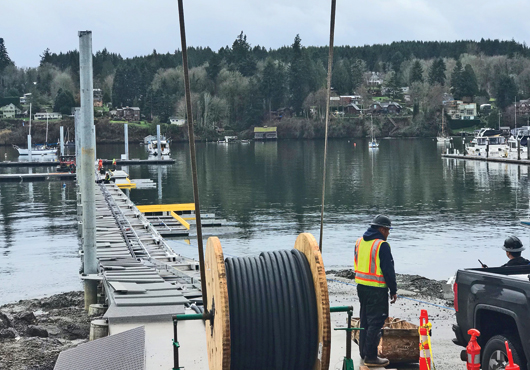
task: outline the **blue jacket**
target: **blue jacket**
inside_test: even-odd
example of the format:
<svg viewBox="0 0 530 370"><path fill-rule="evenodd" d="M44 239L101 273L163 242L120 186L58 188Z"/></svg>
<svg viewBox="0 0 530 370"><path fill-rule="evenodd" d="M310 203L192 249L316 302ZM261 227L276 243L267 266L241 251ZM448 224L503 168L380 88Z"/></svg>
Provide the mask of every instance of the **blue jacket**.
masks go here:
<svg viewBox="0 0 530 370"><path fill-rule="evenodd" d="M380 265L384 278L390 292L391 296L397 293L397 287L396 276L394 266L394 262L390 247L387 242L383 242L380 247L379 251ZM384 237L378 229L378 228L369 227L363 236L364 241L368 241L378 239L384 240ZM373 287L379 289L379 288Z"/></svg>

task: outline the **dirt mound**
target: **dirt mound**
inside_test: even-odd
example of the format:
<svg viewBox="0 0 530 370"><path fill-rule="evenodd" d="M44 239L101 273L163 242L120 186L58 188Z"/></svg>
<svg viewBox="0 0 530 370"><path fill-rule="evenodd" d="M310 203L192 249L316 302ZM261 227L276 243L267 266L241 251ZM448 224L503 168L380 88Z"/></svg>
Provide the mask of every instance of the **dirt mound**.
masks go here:
<svg viewBox="0 0 530 370"><path fill-rule="evenodd" d="M14 304L8 304L0 307L0 325L3 331L0 340L0 370L44 370L53 369L59 353L88 339L90 328L90 319L84 309L83 292L68 292L41 299L24 300Z"/></svg>

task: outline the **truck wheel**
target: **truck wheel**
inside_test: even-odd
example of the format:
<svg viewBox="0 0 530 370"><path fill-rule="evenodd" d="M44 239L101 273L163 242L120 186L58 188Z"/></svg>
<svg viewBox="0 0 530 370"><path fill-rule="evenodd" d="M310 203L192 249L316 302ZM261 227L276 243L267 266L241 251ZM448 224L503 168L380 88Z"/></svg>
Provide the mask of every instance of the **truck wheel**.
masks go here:
<svg viewBox="0 0 530 370"><path fill-rule="evenodd" d="M511 337L502 335L496 335L489 339L484 348L482 360L482 370L504 370L506 365L509 363L505 345L505 341L507 341L512 352L514 363L518 365L521 370L526 370L526 364L524 361L524 353L520 345L518 340L512 339Z"/></svg>

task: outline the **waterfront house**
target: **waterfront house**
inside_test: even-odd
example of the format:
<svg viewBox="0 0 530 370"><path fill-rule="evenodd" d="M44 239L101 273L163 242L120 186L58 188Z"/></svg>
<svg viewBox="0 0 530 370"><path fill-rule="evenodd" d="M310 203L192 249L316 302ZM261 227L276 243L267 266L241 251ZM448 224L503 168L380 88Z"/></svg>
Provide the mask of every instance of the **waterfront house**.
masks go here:
<svg viewBox="0 0 530 370"><path fill-rule="evenodd" d="M140 121L140 108L136 107L128 107L128 106L124 108L120 108L116 110L116 117L124 120L131 121Z"/></svg>
<svg viewBox="0 0 530 370"><path fill-rule="evenodd" d="M37 120L47 120L61 119L62 117L63 116L59 113L55 112L41 112L39 113L35 113L34 115L34 119Z"/></svg>
<svg viewBox="0 0 530 370"><path fill-rule="evenodd" d="M11 103L7 105L0 108L0 118L8 119L10 118L14 118L19 115L21 114L21 110L17 108L14 104Z"/></svg>
<svg viewBox="0 0 530 370"><path fill-rule="evenodd" d="M530 99L525 99L527 100L519 100L521 101L517 102L516 107L517 115L521 116L522 115L529 115L530 113Z"/></svg>
<svg viewBox="0 0 530 370"><path fill-rule="evenodd" d="M20 100L20 104L29 104L31 99L32 93L25 93L24 96L19 98Z"/></svg>
<svg viewBox="0 0 530 370"><path fill-rule="evenodd" d="M184 118L180 118L176 117L172 116L174 117L169 117L170 124L173 124L179 126L184 126L186 124L186 120Z"/></svg>
<svg viewBox="0 0 530 370"><path fill-rule="evenodd" d="M447 114L454 120L472 120L476 118L477 114L477 103L467 103L467 104L460 100L454 100L452 101L445 102L445 106Z"/></svg>
<svg viewBox="0 0 530 370"><path fill-rule="evenodd" d="M103 105L103 93L101 89L93 89L93 106L96 107L102 107Z"/></svg>
<svg viewBox="0 0 530 370"><path fill-rule="evenodd" d="M383 113L394 114L398 114L401 112L402 108L403 107L399 104L394 102L391 102L387 103L382 103L381 106L383 110Z"/></svg>
<svg viewBox="0 0 530 370"><path fill-rule="evenodd" d="M254 139L257 140L273 140L277 139L277 127L255 127L254 130Z"/></svg>
<svg viewBox="0 0 530 370"><path fill-rule="evenodd" d="M344 111L346 114L359 115L363 112L362 111L357 104L351 103L344 108Z"/></svg>

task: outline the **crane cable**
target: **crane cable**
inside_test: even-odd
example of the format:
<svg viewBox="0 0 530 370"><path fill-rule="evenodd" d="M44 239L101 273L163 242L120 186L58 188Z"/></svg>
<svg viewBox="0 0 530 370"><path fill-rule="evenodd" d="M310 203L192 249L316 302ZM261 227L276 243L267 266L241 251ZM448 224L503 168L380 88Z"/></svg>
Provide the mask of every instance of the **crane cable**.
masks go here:
<svg viewBox="0 0 530 370"><path fill-rule="evenodd" d="M324 153L323 174L322 197L321 213L320 232L319 246L320 252L322 252L323 244L323 226L324 218L325 196L326 172L327 153L328 141L329 112L330 97L331 89L331 79L332 73L334 38L335 18L336 0L332 0L331 5L330 37L329 53L328 58L327 88L326 112L325 125L325 140Z"/></svg>

